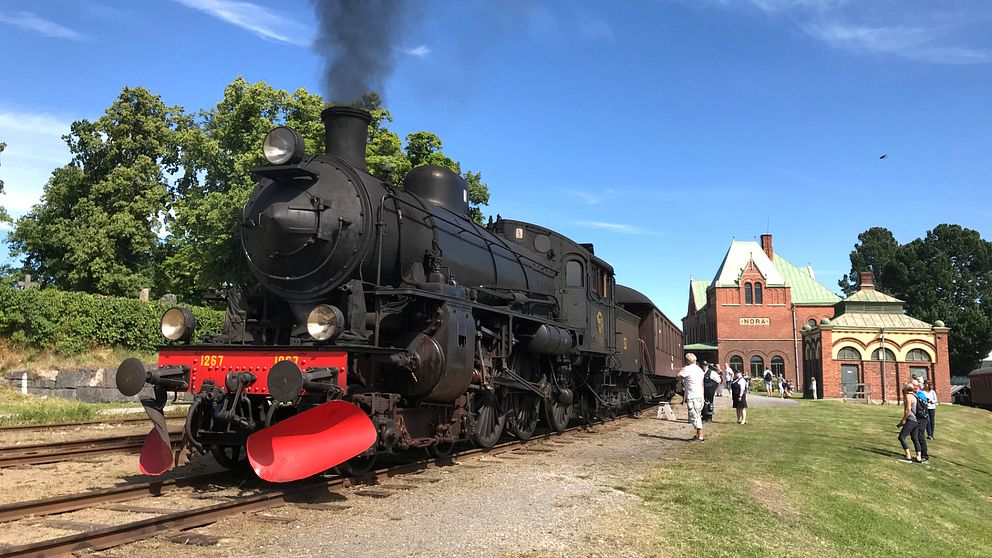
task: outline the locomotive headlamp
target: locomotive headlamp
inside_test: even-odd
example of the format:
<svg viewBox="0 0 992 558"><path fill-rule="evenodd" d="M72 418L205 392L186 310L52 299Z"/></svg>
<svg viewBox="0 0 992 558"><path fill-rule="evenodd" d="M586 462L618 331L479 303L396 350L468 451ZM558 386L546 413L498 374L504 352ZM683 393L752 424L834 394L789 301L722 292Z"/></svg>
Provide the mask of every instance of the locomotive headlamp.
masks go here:
<svg viewBox="0 0 992 558"><path fill-rule="evenodd" d="M279 126L270 131L266 136L263 142L263 154L267 162L272 165L281 165L299 162L303 158L305 151L304 141L301 135L291 128L284 126Z"/></svg>
<svg viewBox="0 0 992 558"><path fill-rule="evenodd" d="M171 341L189 341L192 337L195 327L195 319L192 313L189 309L181 307L175 307L166 311L161 320L161 330L163 337Z"/></svg>
<svg viewBox="0 0 992 558"><path fill-rule="evenodd" d="M328 305L319 305L310 312L307 319L307 329L310 336L319 341L323 341L335 338L341 331L344 324L344 320L342 312L336 307Z"/></svg>

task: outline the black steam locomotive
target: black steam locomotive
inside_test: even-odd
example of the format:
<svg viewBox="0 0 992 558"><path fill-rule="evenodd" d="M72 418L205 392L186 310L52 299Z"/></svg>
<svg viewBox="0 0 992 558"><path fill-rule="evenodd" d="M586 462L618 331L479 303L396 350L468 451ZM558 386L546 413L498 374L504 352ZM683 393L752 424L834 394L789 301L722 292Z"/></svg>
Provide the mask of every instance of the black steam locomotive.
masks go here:
<svg viewBox="0 0 992 558"><path fill-rule="evenodd" d="M141 470L159 475L179 460L169 443L162 412L169 391L191 391L193 400L185 428L184 444L233 468L246 455L257 475L271 481L290 481L338 466L355 470L373 466L378 455L420 447L441 455L461 441L491 448L506 431L523 440L533 435L542 418L552 430L564 430L573 419L592 420L635 408L652 399L672 394L671 377L654 374L638 329L642 318L625 310L616 298L613 268L594 255L592 245L580 244L541 226L498 218L483 228L469 218L467 186L460 176L444 168L424 165L408 172L401 189L366 172L365 157L370 114L353 108L333 107L323 111L327 152L306 156L301 136L286 126L272 130L262 143L268 166L252 170L258 182L243 212L241 227L243 251L262 288L256 296L233 289L226 294L228 308L223 333L206 344L191 343L195 325L190 311L174 307L163 316L162 333L171 343L160 351L159 368L149 371L136 359L124 360L117 372L118 389L131 396L151 383L154 396L143 400L155 426L142 451Z"/></svg>

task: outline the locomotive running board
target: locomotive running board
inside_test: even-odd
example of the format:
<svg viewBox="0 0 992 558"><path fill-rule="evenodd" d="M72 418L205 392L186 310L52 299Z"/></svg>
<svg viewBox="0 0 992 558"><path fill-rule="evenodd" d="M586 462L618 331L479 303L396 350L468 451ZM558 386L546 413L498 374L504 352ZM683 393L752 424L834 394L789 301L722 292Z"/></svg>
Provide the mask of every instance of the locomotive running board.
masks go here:
<svg viewBox="0 0 992 558"><path fill-rule="evenodd" d="M288 482L309 477L322 472L364 452L377 441L377 431L372 422L361 408L351 403L338 400L325 403L252 434L247 438L247 452L252 468L259 477L269 482Z"/></svg>

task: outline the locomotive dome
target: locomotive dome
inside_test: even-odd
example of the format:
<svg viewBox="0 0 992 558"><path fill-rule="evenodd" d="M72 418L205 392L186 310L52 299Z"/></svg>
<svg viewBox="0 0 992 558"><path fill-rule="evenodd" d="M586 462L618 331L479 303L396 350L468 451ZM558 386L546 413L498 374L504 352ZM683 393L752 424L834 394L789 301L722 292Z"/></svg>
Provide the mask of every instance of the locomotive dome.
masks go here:
<svg viewBox="0 0 992 558"><path fill-rule="evenodd" d="M412 169L406 174L403 181L405 190L418 196L434 205L445 208L457 214L468 215L468 187L466 183L459 175L448 169L434 165L426 165Z"/></svg>

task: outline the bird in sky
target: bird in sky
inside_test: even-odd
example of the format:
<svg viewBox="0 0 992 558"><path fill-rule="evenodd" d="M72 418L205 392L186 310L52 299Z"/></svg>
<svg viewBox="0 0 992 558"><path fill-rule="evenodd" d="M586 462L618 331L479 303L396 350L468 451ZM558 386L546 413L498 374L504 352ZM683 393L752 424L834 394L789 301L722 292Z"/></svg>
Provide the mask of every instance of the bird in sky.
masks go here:
<svg viewBox="0 0 992 558"><path fill-rule="evenodd" d="M887 154L883 154L878 158L881 159L885 159L887 158Z"/></svg>

